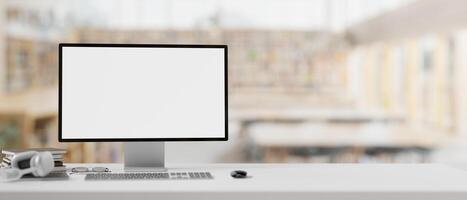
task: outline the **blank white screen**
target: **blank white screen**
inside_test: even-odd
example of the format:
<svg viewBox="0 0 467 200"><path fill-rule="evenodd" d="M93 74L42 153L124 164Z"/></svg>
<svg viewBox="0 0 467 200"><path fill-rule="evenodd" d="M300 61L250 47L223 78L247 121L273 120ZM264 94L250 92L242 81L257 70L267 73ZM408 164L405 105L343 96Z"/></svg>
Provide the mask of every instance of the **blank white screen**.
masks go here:
<svg viewBox="0 0 467 200"><path fill-rule="evenodd" d="M143 138L225 138L224 48L178 48L106 47L63 47L62 49L62 127L61 131L62 139L96 139Z"/></svg>

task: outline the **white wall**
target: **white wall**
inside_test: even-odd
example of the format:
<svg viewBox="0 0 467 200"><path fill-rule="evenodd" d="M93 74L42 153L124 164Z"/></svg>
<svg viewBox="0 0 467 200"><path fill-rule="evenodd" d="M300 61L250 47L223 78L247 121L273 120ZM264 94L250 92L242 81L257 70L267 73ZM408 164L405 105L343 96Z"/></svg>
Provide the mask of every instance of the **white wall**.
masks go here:
<svg viewBox="0 0 467 200"><path fill-rule="evenodd" d="M457 105L455 106L457 109L457 121L458 129L460 134L463 138L467 138L467 124L465 123L467 119L467 94L465 91L465 85L467 82L467 57L464 55L467 51L467 30L462 30L455 33L456 38L455 64L457 68L456 71L456 92L457 96L455 97Z"/></svg>
<svg viewBox="0 0 467 200"><path fill-rule="evenodd" d="M456 115L456 123L458 134L457 132L457 137L451 140L448 145L444 145L443 148L439 148L432 156L432 161L446 163L463 164L467 163L467 101L467 94L465 91L465 85L467 82L467 58L465 55L467 51L467 30L462 30L452 33L455 37L455 64L456 68L455 79L455 87L456 93L455 99Z"/></svg>

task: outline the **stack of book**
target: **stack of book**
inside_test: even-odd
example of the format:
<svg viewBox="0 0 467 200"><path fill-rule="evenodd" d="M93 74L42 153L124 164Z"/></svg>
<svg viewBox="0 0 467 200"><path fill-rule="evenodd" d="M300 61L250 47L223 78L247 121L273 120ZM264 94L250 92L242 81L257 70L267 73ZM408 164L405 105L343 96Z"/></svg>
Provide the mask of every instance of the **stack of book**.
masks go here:
<svg viewBox="0 0 467 200"><path fill-rule="evenodd" d="M34 151L41 152L48 151L52 153L54 160L55 167L54 168L52 172L64 172L66 171L66 167L63 163L64 159L64 155L66 154L66 150L64 149L50 148L33 148L29 149L24 149L20 150L12 149L3 149L1 153L3 158L0 167L9 167L11 166L11 162L13 158L16 154L28 151ZM22 168L28 168L29 166L29 161L24 161L20 163L19 162L19 167Z"/></svg>

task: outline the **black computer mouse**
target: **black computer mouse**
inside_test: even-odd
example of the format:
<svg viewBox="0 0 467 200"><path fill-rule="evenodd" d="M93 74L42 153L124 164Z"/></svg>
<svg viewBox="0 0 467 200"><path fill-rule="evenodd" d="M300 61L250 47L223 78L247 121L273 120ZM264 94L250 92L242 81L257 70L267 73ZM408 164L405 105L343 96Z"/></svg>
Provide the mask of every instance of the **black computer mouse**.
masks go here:
<svg viewBox="0 0 467 200"><path fill-rule="evenodd" d="M231 172L231 176L234 178L246 178L247 176L247 172L242 170L236 170Z"/></svg>

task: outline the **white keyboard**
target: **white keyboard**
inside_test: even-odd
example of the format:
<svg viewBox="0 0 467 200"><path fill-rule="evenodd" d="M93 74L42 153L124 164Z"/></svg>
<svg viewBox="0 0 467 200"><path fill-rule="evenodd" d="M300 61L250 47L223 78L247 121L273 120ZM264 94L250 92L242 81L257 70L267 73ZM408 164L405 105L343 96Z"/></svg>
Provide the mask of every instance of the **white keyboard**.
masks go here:
<svg viewBox="0 0 467 200"><path fill-rule="evenodd" d="M205 179L214 179L210 172L132 172L128 173L126 172L124 173L90 173L85 176L85 180L91 181L110 180L173 180L194 179L198 179L196 180Z"/></svg>

